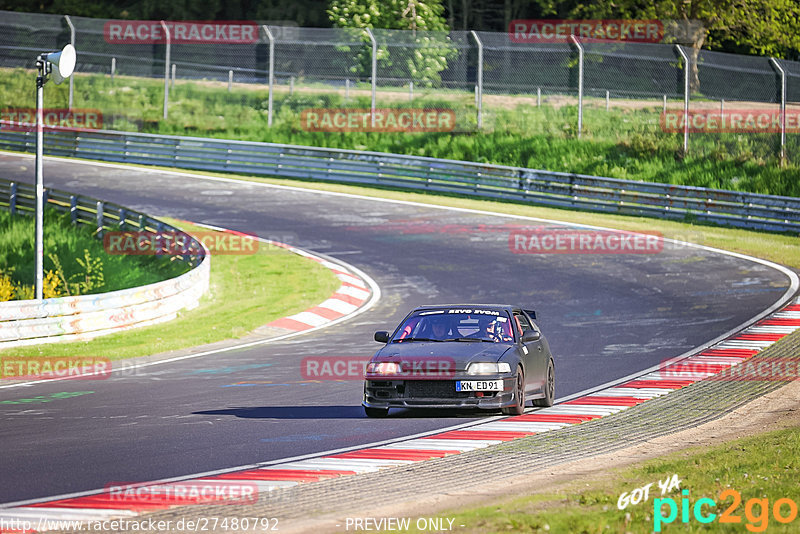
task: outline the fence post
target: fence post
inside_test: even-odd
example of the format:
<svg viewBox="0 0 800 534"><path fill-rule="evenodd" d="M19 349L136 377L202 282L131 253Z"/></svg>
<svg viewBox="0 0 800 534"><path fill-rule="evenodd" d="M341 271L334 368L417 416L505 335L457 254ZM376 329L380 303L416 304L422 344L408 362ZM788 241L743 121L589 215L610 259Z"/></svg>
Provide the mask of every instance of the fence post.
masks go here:
<svg viewBox="0 0 800 534"><path fill-rule="evenodd" d="M74 76L69 76L69 89L68 106L71 111L73 106L74 84ZM64 15L65 20L70 29L70 42L74 48L75 45L75 28L70 19L69 15Z"/></svg>
<svg viewBox="0 0 800 534"><path fill-rule="evenodd" d="M346 103L349 99L349 97L350 81L348 77L345 81L345 101Z"/></svg>
<svg viewBox="0 0 800 534"><path fill-rule="evenodd" d="M478 130L482 128L482 103L483 81L483 46L479 37L475 31L471 31L471 34L475 41L478 47L478 58L477 81L476 89L477 121Z"/></svg>
<svg viewBox="0 0 800 534"><path fill-rule="evenodd" d="M580 138L581 136L583 120L583 87L584 79L583 81L584 73L584 49L575 35L570 35L571 42L577 47L579 54L578 92L578 128L577 137Z"/></svg>
<svg viewBox="0 0 800 534"><path fill-rule="evenodd" d="M228 83L228 91L229 93L232 91L233 75L233 71L231 70L229 70Z"/></svg>
<svg viewBox="0 0 800 534"><path fill-rule="evenodd" d="M169 87L174 88L175 81L176 75L176 64L173 63L171 69L171 83Z"/></svg>
<svg viewBox="0 0 800 534"><path fill-rule="evenodd" d="M684 63L684 131L683 154L684 158L688 152L689 116L689 110L690 64L688 56L680 45L676 44L675 47L682 58Z"/></svg>
<svg viewBox="0 0 800 534"><path fill-rule="evenodd" d="M273 111L273 89L274 67L274 36L266 24L262 26L269 41L269 56L268 79L268 127L272 127Z"/></svg>
<svg viewBox="0 0 800 534"><path fill-rule="evenodd" d="M609 109L609 106L610 94L609 90L606 90L605 107L605 109L608 113Z"/></svg>
<svg viewBox="0 0 800 534"><path fill-rule="evenodd" d="M410 80L409 83L409 102L413 102L413 80Z"/></svg>
<svg viewBox="0 0 800 534"><path fill-rule="evenodd" d="M111 63L111 81L113 84L116 68L116 58L112 56Z"/></svg>
<svg viewBox="0 0 800 534"><path fill-rule="evenodd" d="M780 156L781 166L785 163L786 152L785 147L786 121L786 114L785 110L786 102L786 80L785 71L774 57L770 57L770 61L778 71L781 77L780 98L781 133L780 142Z"/></svg>
<svg viewBox="0 0 800 534"><path fill-rule="evenodd" d="M541 87L537 87L537 107L541 107Z"/></svg>
<svg viewBox="0 0 800 534"><path fill-rule="evenodd" d="M372 46L371 77L371 127L374 128L375 126L376 92L377 80L376 81L377 71L377 42L370 28L366 28L366 31L371 41Z"/></svg>
<svg viewBox="0 0 800 534"><path fill-rule="evenodd" d="M164 83L164 95L163 118L167 120L168 114L169 86L169 78L170 60L171 62L170 53L171 41L169 29L163 20L160 23L160 24L165 34L166 40L166 49Z"/></svg>

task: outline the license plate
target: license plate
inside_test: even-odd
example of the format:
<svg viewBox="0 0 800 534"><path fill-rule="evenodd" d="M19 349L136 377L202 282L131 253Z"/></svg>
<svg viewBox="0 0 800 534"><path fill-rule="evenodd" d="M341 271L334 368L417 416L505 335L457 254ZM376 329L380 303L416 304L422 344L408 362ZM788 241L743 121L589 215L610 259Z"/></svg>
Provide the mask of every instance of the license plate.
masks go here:
<svg viewBox="0 0 800 534"><path fill-rule="evenodd" d="M502 380L487 380L485 381L456 381L456 391L503 391Z"/></svg>

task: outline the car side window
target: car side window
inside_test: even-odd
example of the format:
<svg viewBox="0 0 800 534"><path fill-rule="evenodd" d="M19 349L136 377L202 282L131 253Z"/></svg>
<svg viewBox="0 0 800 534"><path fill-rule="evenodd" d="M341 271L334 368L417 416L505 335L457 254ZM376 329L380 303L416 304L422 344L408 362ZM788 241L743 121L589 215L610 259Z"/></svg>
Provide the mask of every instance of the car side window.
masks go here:
<svg viewBox="0 0 800 534"><path fill-rule="evenodd" d="M533 329L532 325L528 319L525 315L518 312L514 312L514 316L518 325L524 333L525 330Z"/></svg>

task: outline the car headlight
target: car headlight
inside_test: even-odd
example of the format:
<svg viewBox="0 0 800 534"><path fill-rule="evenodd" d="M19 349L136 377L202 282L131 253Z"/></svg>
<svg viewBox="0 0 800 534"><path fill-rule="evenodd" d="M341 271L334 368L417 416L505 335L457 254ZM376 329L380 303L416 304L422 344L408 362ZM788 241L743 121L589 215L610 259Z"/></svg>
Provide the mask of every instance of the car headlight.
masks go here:
<svg viewBox="0 0 800 534"><path fill-rule="evenodd" d="M382 375L394 375L399 373L401 369L399 364L394 362L373 362L368 364L366 369L367 373Z"/></svg>
<svg viewBox="0 0 800 534"><path fill-rule="evenodd" d="M511 369L509 364L505 362L496 363L494 362L476 362L470 364L467 369L467 374L472 375L481 375L505 373L510 373Z"/></svg>

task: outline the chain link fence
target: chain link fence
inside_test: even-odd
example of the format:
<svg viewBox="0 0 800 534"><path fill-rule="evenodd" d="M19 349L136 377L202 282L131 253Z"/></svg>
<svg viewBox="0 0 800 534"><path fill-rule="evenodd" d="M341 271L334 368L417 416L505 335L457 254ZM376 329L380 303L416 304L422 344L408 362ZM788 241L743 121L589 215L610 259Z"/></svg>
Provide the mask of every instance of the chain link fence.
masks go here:
<svg viewBox="0 0 800 534"><path fill-rule="evenodd" d="M204 130L224 134L246 121L263 121L266 128L290 123L296 129L300 112L313 108L380 108L385 107L450 108L455 111L457 131L508 129L565 136L625 139L629 143L644 143L663 158L687 153L715 158L734 154L742 161L800 161L797 118L800 114L800 62L691 49L675 45L617 41L517 43L505 33L456 31L440 32L306 28L263 21L242 22L235 34L220 33L217 23L121 21L0 11L0 69L34 69L39 53L60 49L73 38L78 54L73 97L47 96L49 107L95 108L102 112L104 128L142 132L168 116L175 133L192 133L192 127L182 116L204 114ZM5 87L31 82L26 97L6 102L6 107L32 107L33 78L6 76ZM771 124L747 129L748 112L767 114ZM128 93L139 95L137 102L119 97ZM708 127L712 119L728 127ZM743 123L730 121L744 112ZM688 104L690 122L682 115ZM214 97L205 88L218 88Z"/></svg>

